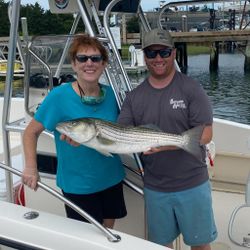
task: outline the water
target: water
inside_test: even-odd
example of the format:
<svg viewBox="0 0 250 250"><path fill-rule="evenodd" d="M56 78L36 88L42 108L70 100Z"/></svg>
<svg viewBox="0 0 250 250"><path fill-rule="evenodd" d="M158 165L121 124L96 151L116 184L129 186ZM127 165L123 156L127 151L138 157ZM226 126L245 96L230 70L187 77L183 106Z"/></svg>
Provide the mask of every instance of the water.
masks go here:
<svg viewBox="0 0 250 250"><path fill-rule="evenodd" d="M13 84L13 92L12 96L15 97L23 97L23 78L17 78L19 79L14 79ZM6 78L2 77L0 79L0 97L3 96L4 96L4 89L5 83L5 79Z"/></svg>
<svg viewBox="0 0 250 250"><path fill-rule="evenodd" d="M220 54L219 61L219 69L217 73L209 73L209 55L189 56L189 65L187 74L200 81L212 101L214 116L220 118L243 123L250 124L250 73L244 73L244 56L241 54Z"/></svg>
<svg viewBox="0 0 250 250"><path fill-rule="evenodd" d="M200 82L209 96L213 106L214 117L225 119L246 124L250 124L250 73L246 74L244 72L244 56L241 54L219 54L219 69L217 73L210 73L209 68L209 55L188 56L188 68L187 75L191 76ZM140 82L146 75L138 76L137 77Z"/></svg>
<svg viewBox="0 0 250 250"><path fill-rule="evenodd" d="M209 55L188 56L188 69L187 74L200 81L212 101L213 107L214 117L225 119L246 124L250 124L250 73L246 74L244 72L244 55L236 53L238 54L220 54L219 59L219 69L217 73L210 74L209 69ZM14 81L13 96L23 97L23 86L22 79L18 79ZM146 77L146 73L141 75L129 75L132 82L141 82ZM4 85L4 81L0 79L0 96L3 96Z"/></svg>

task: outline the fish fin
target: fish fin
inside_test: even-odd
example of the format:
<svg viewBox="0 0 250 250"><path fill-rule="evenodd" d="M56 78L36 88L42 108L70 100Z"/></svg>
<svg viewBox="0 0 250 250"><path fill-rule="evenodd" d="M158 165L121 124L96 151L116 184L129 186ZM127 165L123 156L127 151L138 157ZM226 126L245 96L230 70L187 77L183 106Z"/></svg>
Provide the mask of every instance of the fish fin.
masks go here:
<svg viewBox="0 0 250 250"><path fill-rule="evenodd" d="M114 142L108 139L104 138L99 135L97 135L96 138L99 143L105 146L106 145L112 145ZM100 153L106 156L110 156L113 157L113 155L108 151L97 148L94 149L96 150Z"/></svg>
<svg viewBox="0 0 250 250"><path fill-rule="evenodd" d="M113 157L113 155L107 151L98 149L95 148L95 150L104 155L108 157Z"/></svg>
<svg viewBox="0 0 250 250"><path fill-rule="evenodd" d="M205 126L204 125L200 125L200 126L195 127L184 132L182 134L185 140L185 142L182 148L197 158L201 160L202 157L200 140Z"/></svg>
<svg viewBox="0 0 250 250"><path fill-rule="evenodd" d="M96 138L101 144L106 145L111 145L115 142L113 141L108 139L100 136L101 135L97 135Z"/></svg>

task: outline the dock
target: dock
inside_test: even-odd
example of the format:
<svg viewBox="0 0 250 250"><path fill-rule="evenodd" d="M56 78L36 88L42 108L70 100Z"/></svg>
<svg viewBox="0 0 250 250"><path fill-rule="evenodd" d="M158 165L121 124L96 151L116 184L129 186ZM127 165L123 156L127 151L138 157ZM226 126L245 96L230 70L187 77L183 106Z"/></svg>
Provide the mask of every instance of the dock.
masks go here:
<svg viewBox="0 0 250 250"><path fill-rule="evenodd" d="M185 43L209 43L218 42L235 41L233 42L240 41L248 41L250 37L250 29L246 30L235 30L215 31L208 31L188 32L171 32L171 38L172 36L174 42Z"/></svg>
<svg viewBox="0 0 250 250"><path fill-rule="evenodd" d="M245 61L244 68L246 71L250 70L250 29L243 30L237 30L209 31L187 32L170 32L177 49L177 61L181 69L187 68L187 44L202 44L211 45L210 68L216 70L218 67L219 54L219 50L220 44L227 42L231 42L236 44L238 42L242 43L246 46L244 56L245 54ZM147 71L146 66L137 66L123 65L128 73L133 73L140 74ZM9 37L0 37L0 51L2 55L6 55L7 51Z"/></svg>
<svg viewBox="0 0 250 250"><path fill-rule="evenodd" d="M210 55L210 63L209 67L211 71L216 71L218 68L219 57L219 53L220 45L224 43L230 43L235 46L238 43L244 44L245 48L242 51L245 57L244 69L246 72L250 70L250 28L245 30L236 30L214 31L210 31L188 32L170 32L177 49L177 55L176 59L181 69L185 70L188 66L187 44L205 44L211 46Z"/></svg>
<svg viewBox="0 0 250 250"><path fill-rule="evenodd" d="M147 67L145 66L136 66L124 65L124 67L127 73L132 74L141 74L146 72L147 71Z"/></svg>

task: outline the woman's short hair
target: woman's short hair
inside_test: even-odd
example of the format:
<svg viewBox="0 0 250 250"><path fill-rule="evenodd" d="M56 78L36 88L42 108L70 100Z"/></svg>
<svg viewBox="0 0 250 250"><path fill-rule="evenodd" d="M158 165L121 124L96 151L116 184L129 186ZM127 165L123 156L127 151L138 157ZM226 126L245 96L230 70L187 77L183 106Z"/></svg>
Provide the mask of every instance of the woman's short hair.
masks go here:
<svg viewBox="0 0 250 250"><path fill-rule="evenodd" d="M108 62L108 55L107 51L100 41L96 38L95 37L91 37L89 34L81 33L75 35L71 44L69 51L70 60L73 61L75 61L77 52L81 47L86 48L90 47L91 48L98 49L100 52L103 58L104 63L105 62Z"/></svg>

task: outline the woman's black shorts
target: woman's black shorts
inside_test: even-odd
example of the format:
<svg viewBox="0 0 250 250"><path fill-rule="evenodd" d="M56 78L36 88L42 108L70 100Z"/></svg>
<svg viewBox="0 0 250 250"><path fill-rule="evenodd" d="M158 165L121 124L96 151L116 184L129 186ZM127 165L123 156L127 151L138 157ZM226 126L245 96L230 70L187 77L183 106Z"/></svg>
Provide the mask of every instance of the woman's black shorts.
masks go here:
<svg viewBox="0 0 250 250"><path fill-rule="evenodd" d="M127 213L124 199L123 190L123 185L121 181L120 183L102 191L90 194L76 194L66 193L62 191L65 197L81 208L90 215L94 218L100 223L103 224L103 219L115 219L125 217ZM66 213L68 218L84 221L88 221L72 209L65 204Z"/></svg>

